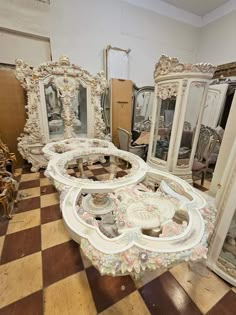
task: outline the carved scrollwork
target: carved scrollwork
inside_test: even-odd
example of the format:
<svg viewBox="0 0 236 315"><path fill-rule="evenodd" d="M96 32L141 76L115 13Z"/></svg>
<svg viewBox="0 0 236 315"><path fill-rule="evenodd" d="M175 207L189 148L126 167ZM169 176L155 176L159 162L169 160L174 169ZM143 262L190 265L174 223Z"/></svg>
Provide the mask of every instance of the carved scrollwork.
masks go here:
<svg viewBox="0 0 236 315"><path fill-rule="evenodd" d="M155 67L154 76L155 82L158 76L160 76L167 75L171 73L194 72L193 73L199 72L206 73L214 73L215 69L215 67L211 64L207 63L187 64L181 63L176 57L172 58L168 56L164 55L162 55L159 60L156 64Z"/></svg>
<svg viewBox="0 0 236 315"><path fill-rule="evenodd" d="M227 274L233 277L234 279L236 276L236 269L235 265L234 265L228 261L221 257L219 257L217 262L216 263L217 266Z"/></svg>
<svg viewBox="0 0 236 315"><path fill-rule="evenodd" d="M180 72L184 71L184 64L179 62L179 61L176 57L172 58L165 55L162 55L159 60L155 67L154 77L161 75L165 75L169 73L170 72Z"/></svg>
<svg viewBox="0 0 236 315"><path fill-rule="evenodd" d="M179 84L177 83L169 83L165 84L162 84L158 85L157 90L157 96L163 100L173 97L173 96L176 97L178 93Z"/></svg>
<svg viewBox="0 0 236 315"><path fill-rule="evenodd" d="M23 133L18 139L18 148L23 157L34 164L32 155L29 159L29 152L28 147L35 144L43 146L47 141L48 137L44 127L42 109L43 103L41 97L42 92L40 86L41 82L47 81L53 86L62 105L61 117L64 124L64 138L69 138L74 136L74 126L75 114L71 104L80 85L88 88L88 93L90 93L89 102L87 105L87 114L92 116L94 118L93 125L93 132L88 136L103 139L105 138L105 124L102 117L102 108L100 102L101 95L107 87L107 82L103 72L99 72L96 76L92 76L89 72L77 65L71 64L68 56L63 56L57 61L43 63L33 69L21 59L16 60L16 76L27 93L27 103L26 108L27 114L27 118Z"/></svg>

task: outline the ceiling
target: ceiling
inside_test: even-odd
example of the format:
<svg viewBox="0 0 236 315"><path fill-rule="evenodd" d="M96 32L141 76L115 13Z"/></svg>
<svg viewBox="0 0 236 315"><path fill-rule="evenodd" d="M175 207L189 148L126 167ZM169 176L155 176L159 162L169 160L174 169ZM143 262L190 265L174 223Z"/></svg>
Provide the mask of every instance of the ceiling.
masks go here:
<svg viewBox="0 0 236 315"><path fill-rule="evenodd" d="M229 0L162 0L160 1L165 2L170 4L176 7L199 16L203 16L209 13L225 3L229 2Z"/></svg>
<svg viewBox="0 0 236 315"><path fill-rule="evenodd" d="M122 0L136 6L143 8L174 19L178 21L192 25L196 27L202 27L216 20L221 18L226 15L231 13L232 11L236 11L236 0Z"/></svg>

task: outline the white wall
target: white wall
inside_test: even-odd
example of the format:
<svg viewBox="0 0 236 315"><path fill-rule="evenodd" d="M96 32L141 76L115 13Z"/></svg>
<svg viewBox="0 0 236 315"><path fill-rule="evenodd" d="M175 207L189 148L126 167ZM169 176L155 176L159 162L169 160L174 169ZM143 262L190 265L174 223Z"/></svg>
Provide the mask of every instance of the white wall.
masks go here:
<svg viewBox="0 0 236 315"><path fill-rule="evenodd" d="M43 36L49 36L51 41L53 59L58 59L61 54L67 54L73 63L77 63L89 71L94 74L103 68L103 50L108 44L126 49L131 48L130 59L130 79L134 81L137 85L153 85L153 76L154 66L161 54L167 54L178 57L181 61L192 62L195 60L198 43L198 28L188 25L135 6L119 0L51 0L51 7L31 0L12 0L10 1L0 0L0 27L31 33Z"/></svg>
<svg viewBox="0 0 236 315"><path fill-rule="evenodd" d="M66 2L71 5L65 6L65 0L53 0L51 10L53 13L51 40L53 58L58 58L61 53L65 53L70 57L72 61L79 64L93 73L99 71L102 67L102 51L108 44L126 49L131 48L130 59L130 78L139 85L149 84L153 85L153 76L154 66L161 54L168 54L172 56L177 56L184 61L194 61L198 38L198 31L195 27L176 21L172 19L144 9L136 7L125 2L117 0L88 0L84 1L80 0L71 0Z"/></svg>
<svg viewBox="0 0 236 315"><path fill-rule="evenodd" d="M208 62L212 63L216 65L236 61L236 43L235 39L236 21L236 11L234 11L229 14L205 26L200 29L199 40L199 47L196 58L196 61L201 61Z"/></svg>

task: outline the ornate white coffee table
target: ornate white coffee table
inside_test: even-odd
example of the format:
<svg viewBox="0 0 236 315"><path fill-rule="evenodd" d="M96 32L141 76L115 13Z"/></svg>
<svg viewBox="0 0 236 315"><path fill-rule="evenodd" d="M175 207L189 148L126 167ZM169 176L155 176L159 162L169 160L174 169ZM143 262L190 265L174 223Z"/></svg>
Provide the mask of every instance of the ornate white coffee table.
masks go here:
<svg viewBox="0 0 236 315"><path fill-rule="evenodd" d="M119 275L130 274L136 276L141 274L145 270L154 270L161 267L167 267L184 260L197 260L206 257L207 249L207 240L212 231L215 214L214 209L210 209L205 200L187 183L181 179L167 173L152 169L139 157L130 153L116 149L92 148L76 150L57 155L50 159L46 173L50 177L61 194L61 207L65 225L71 237L80 244L82 250L96 268L103 274ZM123 159L132 166L125 177L115 178L115 171L107 180L95 181L89 179L75 178L69 175L66 170L66 166L71 160L86 159L90 156L110 156L113 164L118 159Z"/></svg>
<svg viewBox="0 0 236 315"><path fill-rule="evenodd" d="M94 138L82 138L76 137L78 138L71 138L63 140L52 142L49 143L44 146L42 150L46 159L49 160L53 157L58 154L61 154L67 152L81 149L82 150L92 148L99 148L97 147L103 148L116 149L116 148L113 143L105 140L102 140Z"/></svg>
<svg viewBox="0 0 236 315"><path fill-rule="evenodd" d="M49 160L57 155L67 152L78 150L85 150L91 148L103 148L116 149L113 143L109 141L92 138L80 138L71 138L58 141L51 142L45 145L42 150L46 159ZM83 167L83 163L88 163L86 164L91 165L99 160L101 163L105 163L106 161L104 157L98 156L88 156L86 160L81 158L76 159L78 160L71 161L72 168L76 163L79 169L82 177L84 179Z"/></svg>

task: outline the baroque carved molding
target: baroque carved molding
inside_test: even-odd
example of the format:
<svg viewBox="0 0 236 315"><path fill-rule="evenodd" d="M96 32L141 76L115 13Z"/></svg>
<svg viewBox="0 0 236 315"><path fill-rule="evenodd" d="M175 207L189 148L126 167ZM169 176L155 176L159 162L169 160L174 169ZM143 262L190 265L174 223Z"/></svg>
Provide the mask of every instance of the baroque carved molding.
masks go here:
<svg viewBox="0 0 236 315"><path fill-rule="evenodd" d="M63 56L57 61L43 63L33 69L26 63L20 59L16 60L16 76L27 93L27 103L26 108L27 114L27 118L23 133L18 139L18 148L23 158L27 160L33 164L33 168L37 169L45 166L46 161L43 156L35 158L35 148L30 148L36 146L39 151L48 141L49 136L44 128L45 122L41 121L48 118L42 112L46 110L42 108L44 103L42 93L39 86L44 82L50 82L55 89L58 99L61 101L62 107L61 117L65 126L63 137L66 139L75 136L73 123L75 116L72 106L72 102L80 85L87 88L87 96L89 94L87 101L87 116L92 115L93 119L92 126L93 131L90 136L97 138L104 139L105 135L105 124L102 117L102 109L100 101L101 95L107 87L107 83L103 71L99 72L96 76L92 76L90 73L79 66L71 63L68 57Z"/></svg>
<svg viewBox="0 0 236 315"><path fill-rule="evenodd" d="M190 73L190 72L197 73L206 73L213 74L215 70L215 68L212 64L206 63L189 64L181 63L178 59L174 57L172 58L168 56L164 55L162 55L159 60L156 64L155 66L154 77L155 82L157 78L157 77L170 74L171 73L185 73L183 72Z"/></svg>
<svg viewBox="0 0 236 315"><path fill-rule="evenodd" d="M235 278L236 276L236 266L231 263L223 258L224 257L219 257L218 261L216 263L217 266L227 274L232 277Z"/></svg>
<svg viewBox="0 0 236 315"><path fill-rule="evenodd" d="M173 97L176 97L178 93L179 84L177 83L168 83L164 84L159 84L157 87L157 96L163 100Z"/></svg>
<svg viewBox="0 0 236 315"><path fill-rule="evenodd" d="M47 167L46 176L50 178L56 187L61 193L61 207L66 228L75 241L79 242L84 253L91 261L94 266L103 274L116 276L130 274L134 276L140 276L144 270L153 270L164 267L166 268L179 261L206 259L207 241L212 232L213 225L215 218L215 212L210 210L205 200L195 193L194 189L185 182L165 172L159 172L147 166L142 159L128 152L115 149L89 147L60 154L53 154ZM122 159L130 163L131 167L128 174L120 178L109 177L100 181L94 181L84 177L76 178L69 175L66 170L69 161L83 159L93 155L100 156L102 155ZM91 201L95 194L100 197L99 204ZM88 192L88 196L83 196L84 191ZM101 208L100 203L107 205ZM101 220L97 221L98 213ZM148 186L154 186L153 190ZM156 191L157 186L161 188ZM114 169L110 169L111 174ZM179 223L175 222L174 217Z"/></svg>

